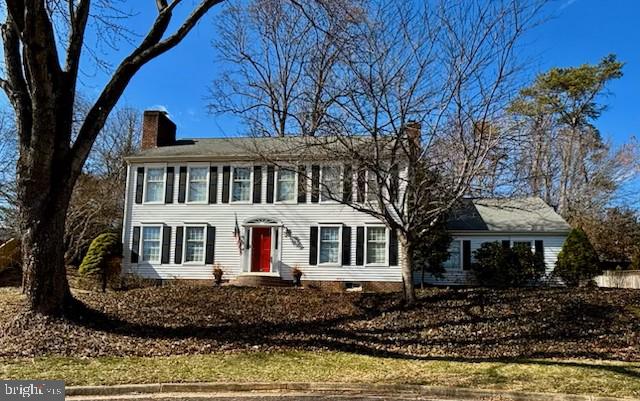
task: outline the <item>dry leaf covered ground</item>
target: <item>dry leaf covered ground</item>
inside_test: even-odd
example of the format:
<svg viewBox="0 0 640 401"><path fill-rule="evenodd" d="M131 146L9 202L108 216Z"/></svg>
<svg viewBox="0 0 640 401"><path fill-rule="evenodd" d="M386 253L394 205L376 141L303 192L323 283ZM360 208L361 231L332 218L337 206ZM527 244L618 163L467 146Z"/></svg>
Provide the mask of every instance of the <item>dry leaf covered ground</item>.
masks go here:
<svg viewBox="0 0 640 401"><path fill-rule="evenodd" d="M47 319L23 313L23 300L17 288L0 288L0 357L11 358L49 355L90 357L103 356L156 356L231 353L239 351L335 351L401 359L442 358L465 361L500 360L515 358L583 358L640 361L640 291L611 289L524 289L502 290L474 289L431 289L420 291L417 306L405 309L397 294L331 294L305 289L250 289L229 287L215 288L172 285L103 294L82 292L74 295L85 305L74 310L69 319Z"/></svg>

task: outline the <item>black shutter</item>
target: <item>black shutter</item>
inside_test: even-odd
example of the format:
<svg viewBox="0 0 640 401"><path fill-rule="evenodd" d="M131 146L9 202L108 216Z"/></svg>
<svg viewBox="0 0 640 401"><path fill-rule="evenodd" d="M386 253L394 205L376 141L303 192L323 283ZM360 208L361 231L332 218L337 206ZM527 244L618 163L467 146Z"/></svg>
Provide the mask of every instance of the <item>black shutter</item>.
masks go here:
<svg viewBox="0 0 640 401"><path fill-rule="evenodd" d="M365 201L366 181L366 170L362 169L359 169L357 175L357 202L363 203Z"/></svg>
<svg viewBox="0 0 640 401"><path fill-rule="evenodd" d="M343 226L342 231L342 265L347 266L351 264L351 227Z"/></svg>
<svg viewBox="0 0 640 401"><path fill-rule="evenodd" d="M223 166L223 179L222 198L222 202L225 203L229 203L229 199L230 171L230 166Z"/></svg>
<svg viewBox="0 0 640 401"><path fill-rule="evenodd" d="M167 167L166 171L167 173L165 191L165 203L168 204L173 203L174 185L174 166L169 166L171 167Z"/></svg>
<svg viewBox="0 0 640 401"><path fill-rule="evenodd" d="M213 204L217 203L217 199L218 177L218 170L217 166L210 166L209 177L209 204Z"/></svg>
<svg viewBox="0 0 640 401"><path fill-rule="evenodd" d="M267 187L266 202L269 203L273 203L274 201L274 166L267 166Z"/></svg>
<svg viewBox="0 0 640 401"><path fill-rule="evenodd" d="M343 191L343 202L351 202L352 200L353 173L351 165L344 165Z"/></svg>
<svg viewBox="0 0 640 401"><path fill-rule="evenodd" d="M253 173L253 203L261 203L262 196L261 192L262 184L262 166L254 166Z"/></svg>
<svg viewBox="0 0 640 401"><path fill-rule="evenodd" d="M470 240L463 240L462 243L463 268L465 270L469 270L471 267L471 244Z"/></svg>
<svg viewBox="0 0 640 401"><path fill-rule="evenodd" d="M306 203L307 199L306 192L307 185L306 168L305 164L298 166L298 183L297 192L298 190L297 201L299 203Z"/></svg>
<svg viewBox="0 0 640 401"><path fill-rule="evenodd" d="M545 255L544 254L544 245L543 240L535 240L535 254Z"/></svg>
<svg viewBox="0 0 640 401"><path fill-rule="evenodd" d="M320 183L320 166L316 165L312 165L312 177L311 202L313 203L317 203L319 202L319 198L320 190L319 191Z"/></svg>
<svg viewBox="0 0 640 401"><path fill-rule="evenodd" d="M317 256L318 234L318 228L317 226L313 226L311 227L310 228L310 235L309 258L309 264L312 265L317 265Z"/></svg>
<svg viewBox="0 0 640 401"><path fill-rule="evenodd" d="M136 186L135 203L137 204L141 204L143 200L144 177L144 167L138 167L137 169L136 180Z"/></svg>
<svg viewBox="0 0 640 401"><path fill-rule="evenodd" d="M510 248L510 240L503 240L501 241L503 248L507 249Z"/></svg>
<svg viewBox="0 0 640 401"><path fill-rule="evenodd" d="M180 166L179 171L179 185L178 202L180 203L184 203L185 201L186 189L187 167L185 166Z"/></svg>
<svg viewBox="0 0 640 401"><path fill-rule="evenodd" d="M172 231L170 226L163 226L162 243L161 264L166 264L170 263L170 258L169 254L170 250L171 235L171 231Z"/></svg>
<svg viewBox="0 0 640 401"><path fill-rule="evenodd" d="M175 264L180 264L182 263L183 241L183 232L184 228L182 226L178 226L176 229L175 253L174 260Z"/></svg>
<svg viewBox="0 0 640 401"><path fill-rule="evenodd" d="M390 170L391 179L390 186L390 198L393 202L397 202L399 198L399 174L398 167L397 165L393 165Z"/></svg>
<svg viewBox="0 0 640 401"><path fill-rule="evenodd" d="M132 247L131 250L131 263L138 263L139 258L140 238L140 227L138 226L134 226L133 229Z"/></svg>
<svg viewBox="0 0 640 401"><path fill-rule="evenodd" d="M356 232L356 265L360 265L358 266L364 265L364 227L357 227Z"/></svg>
<svg viewBox="0 0 640 401"><path fill-rule="evenodd" d="M389 265L392 266L398 266L398 241L397 234L396 230L390 230L389 256Z"/></svg>
<svg viewBox="0 0 640 401"><path fill-rule="evenodd" d="M214 255L215 233L215 227L211 226L207 226L207 231L205 255L205 264L213 264L214 260Z"/></svg>

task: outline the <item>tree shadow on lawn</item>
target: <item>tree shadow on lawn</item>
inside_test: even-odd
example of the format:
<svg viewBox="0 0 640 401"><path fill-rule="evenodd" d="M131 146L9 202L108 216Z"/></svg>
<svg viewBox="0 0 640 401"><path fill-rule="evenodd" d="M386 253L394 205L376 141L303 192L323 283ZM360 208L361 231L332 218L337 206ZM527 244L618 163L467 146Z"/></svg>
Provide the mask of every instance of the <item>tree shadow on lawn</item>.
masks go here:
<svg viewBox="0 0 640 401"><path fill-rule="evenodd" d="M336 329L336 327L355 322L373 319L389 313L420 309L434 300L424 297L414 308L406 309L400 304L390 305L384 301L375 302L367 301L360 313L350 316L319 321L272 324L234 324L208 327L198 326L167 327L156 325L142 325L118 319L91 308L79 302L75 307L76 323L100 330L116 334L155 339L178 339L193 338L238 344L249 350L253 346L266 346L275 350L322 350L405 360L474 363L487 362L539 366L561 366L613 373L640 380L640 364L626 366L603 363L560 360L558 358L612 359L607 352L580 351L562 352L558 351L523 353L523 355L486 357L476 355L470 356L452 356L422 355L411 352L413 346L423 344L438 345L448 340L408 339L397 340L389 339L404 333L404 328L374 329L380 336L370 337L348 329ZM530 342L550 340L543 332L523 337L506 335L492 339L448 339L449 345L460 348L482 346L487 348L514 340ZM574 335L555 340L575 341L590 338L583 335ZM490 321L490 319L470 316L473 321ZM568 305L567 313L571 314L576 305ZM461 322L445 322L445 324L456 324ZM606 313L612 313L611 309L605 309Z"/></svg>
<svg viewBox="0 0 640 401"><path fill-rule="evenodd" d="M602 370L635 378L640 378L639 366L628 367L616 365L572 361L540 360L535 358L565 358L616 359L620 357L612 347L621 347L615 341L619 333L610 324L620 312L617 307L576 299L554 306L554 310L502 311L507 300L514 305L535 300L537 293L524 291L519 296L499 297L493 291L483 295L470 296L461 291L449 291L420 297L416 305L405 309L397 295L384 294L364 295L356 300L357 311L344 316L305 321L301 320L247 323L238 321L237 315L230 314L222 319L228 323L168 326L132 322L92 308L78 301L69 315L74 324L105 332L144 339L186 340L217 345L224 344L239 350L261 349L265 350L326 350L380 357L410 360L466 362L492 362L575 367ZM459 312L454 318L421 320L421 316L431 317L430 308L441 307L443 303L452 302L459 306ZM636 351L630 359L637 359ZM437 356L444 353L452 356ZM492 330L488 334L481 330Z"/></svg>

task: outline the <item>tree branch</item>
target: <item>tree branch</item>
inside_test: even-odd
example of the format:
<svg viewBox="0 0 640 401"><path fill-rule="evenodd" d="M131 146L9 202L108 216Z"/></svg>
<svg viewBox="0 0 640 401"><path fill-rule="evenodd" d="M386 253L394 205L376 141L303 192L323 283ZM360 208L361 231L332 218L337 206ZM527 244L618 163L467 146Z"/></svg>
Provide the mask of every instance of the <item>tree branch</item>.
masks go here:
<svg viewBox="0 0 640 401"><path fill-rule="evenodd" d="M127 57L120 64L96 101L89 111L74 143L70 154L73 174L79 174L94 141L104 124L109 113L113 108L134 75L143 65L177 45L191 30L202 17L214 6L222 2L224 0L203 0L187 18L174 34L162 40L171 19L172 11L181 0L176 0L162 9L148 33L139 46Z"/></svg>

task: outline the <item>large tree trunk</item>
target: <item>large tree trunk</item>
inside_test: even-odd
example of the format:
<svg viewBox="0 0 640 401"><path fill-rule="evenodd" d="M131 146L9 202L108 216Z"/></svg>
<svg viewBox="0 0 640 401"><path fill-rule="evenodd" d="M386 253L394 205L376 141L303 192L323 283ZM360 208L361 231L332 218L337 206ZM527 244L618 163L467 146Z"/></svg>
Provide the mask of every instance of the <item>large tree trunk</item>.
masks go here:
<svg viewBox="0 0 640 401"><path fill-rule="evenodd" d="M412 242L407 238L406 234L399 232L398 235L402 251L401 270L403 281L403 292L406 305L410 306L415 304L416 300L413 276L413 261L414 255Z"/></svg>
<svg viewBox="0 0 640 401"><path fill-rule="evenodd" d="M60 315L71 300L64 261L64 247L60 245L63 244L66 209L57 210L47 216L38 216L39 212L29 206L20 210L21 219L32 222L31 227L23 227L22 242L23 266L23 291L25 292L30 310L49 315Z"/></svg>
<svg viewBox="0 0 640 401"><path fill-rule="evenodd" d="M64 239L66 216L72 190L76 175L70 172L68 163L64 163L68 153L64 147L59 145L55 151L46 150L46 146L30 143L34 147L22 149L17 166L19 221L22 237L23 281L23 290L27 297L29 309L35 312L51 315L60 315L72 299L69 289L64 260ZM63 123L51 123L51 126L67 126Z"/></svg>

